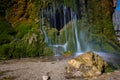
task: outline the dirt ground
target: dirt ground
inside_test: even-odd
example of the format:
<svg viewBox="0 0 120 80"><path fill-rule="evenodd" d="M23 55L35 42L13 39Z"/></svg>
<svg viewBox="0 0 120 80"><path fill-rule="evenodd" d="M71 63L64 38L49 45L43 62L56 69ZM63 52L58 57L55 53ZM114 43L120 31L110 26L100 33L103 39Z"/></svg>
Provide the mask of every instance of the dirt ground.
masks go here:
<svg viewBox="0 0 120 80"><path fill-rule="evenodd" d="M46 59L42 60L44 59L37 58L35 59L29 58L31 59L27 58L24 58L26 59L16 59L5 61L0 61L0 80L42 80L42 76L44 76L48 73L50 77L50 79L48 80L70 80L65 78L65 71L67 63L67 61L70 59L54 58L54 60ZM99 77L95 77L94 79L88 79L91 80L120 80L120 71L116 71L112 73L108 73L103 75ZM72 80L85 80L83 79L69 79Z"/></svg>
<svg viewBox="0 0 120 80"><path fill-rule="evenodd" d="M14 80L42 80L42 76L44 76L48 73L50 77L50 80L66 80L64 76L66 64L67 64L68 59L59 60L61 59L52 60L48 61L39 59L21 59L19 60L15 60L1 61L0 64L0 80L9 80L7 79Z"/></svg>

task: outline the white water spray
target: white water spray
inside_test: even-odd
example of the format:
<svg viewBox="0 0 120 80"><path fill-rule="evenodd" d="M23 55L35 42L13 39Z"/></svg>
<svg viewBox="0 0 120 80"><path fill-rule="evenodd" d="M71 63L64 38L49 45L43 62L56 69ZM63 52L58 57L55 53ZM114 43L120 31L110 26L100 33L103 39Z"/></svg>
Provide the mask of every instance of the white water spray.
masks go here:
<svg viewBox="0 0 120 80"><path fill-rule="evenodd" d="M81 48L80 44L79 39L77 28L78 27L77 24L77 17L75 13L73 13L72 9L71 12L71 16L72 22L73 32L75 37L74 41L75 39L76 44L75 45L77 50L75 51L77 52L81 52Z"/></svg>

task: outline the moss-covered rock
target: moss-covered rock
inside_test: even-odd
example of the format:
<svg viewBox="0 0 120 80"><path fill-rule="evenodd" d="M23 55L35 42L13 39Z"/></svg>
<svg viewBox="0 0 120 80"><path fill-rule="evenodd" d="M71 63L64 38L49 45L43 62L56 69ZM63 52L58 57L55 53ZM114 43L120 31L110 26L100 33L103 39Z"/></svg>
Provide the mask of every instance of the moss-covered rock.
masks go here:
<svg viewBox="0 0 120 80"><path fill-rule="evenodd" d="M83 78L89 79L93 77L98 76L106 72L107 70L110 66L108 66L108 64L98 55L92 52L87 52L83 54L80 54L82 55L75 57L77 58L72 59L69 61L68 62L67 68L66 71L66 78L82 78L85 79Z"/></svg>

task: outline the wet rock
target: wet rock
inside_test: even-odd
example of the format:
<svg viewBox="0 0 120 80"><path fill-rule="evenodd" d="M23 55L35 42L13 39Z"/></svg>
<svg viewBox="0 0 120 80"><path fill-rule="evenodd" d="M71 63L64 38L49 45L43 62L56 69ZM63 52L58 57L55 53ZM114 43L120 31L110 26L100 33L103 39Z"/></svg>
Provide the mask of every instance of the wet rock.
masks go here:
<svg viewBox="0 0 120 80"><path fill-rule="evenodd" d="M75 58L70 60L69 62L68 60L68 64L66 70L66 76L64 77L69 78L83 78L94 77L100 75L104 73L106 68L108 65L100 56L92 52L87 52Z"/></svg>

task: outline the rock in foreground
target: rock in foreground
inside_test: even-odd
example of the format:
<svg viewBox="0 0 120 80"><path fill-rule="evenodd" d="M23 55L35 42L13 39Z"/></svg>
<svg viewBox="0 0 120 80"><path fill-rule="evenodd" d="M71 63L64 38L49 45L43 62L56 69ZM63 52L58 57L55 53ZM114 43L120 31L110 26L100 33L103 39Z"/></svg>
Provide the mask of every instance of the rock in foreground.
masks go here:
<svg viewBox="0 0 120 80"><path fill-rule="evenodd" d="M88 78L97 76L103 74L106 70L108 66L108 64L98 55L92 52L88 52L86 53L85 53L75 58L70 60L69 62L68 60L68 63L66 71L66 78Z"/></svg>

